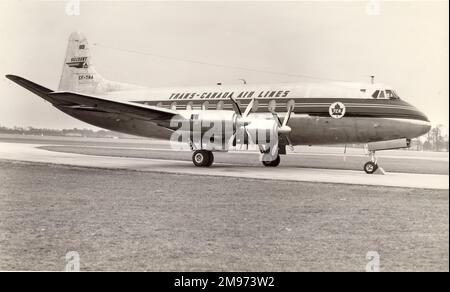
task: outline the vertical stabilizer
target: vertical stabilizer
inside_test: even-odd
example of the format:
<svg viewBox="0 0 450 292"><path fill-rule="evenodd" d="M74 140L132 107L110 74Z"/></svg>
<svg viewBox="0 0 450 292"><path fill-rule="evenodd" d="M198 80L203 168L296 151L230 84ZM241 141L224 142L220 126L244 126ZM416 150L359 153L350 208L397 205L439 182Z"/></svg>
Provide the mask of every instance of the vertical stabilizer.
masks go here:
<svg viewBox="0 0 450 292"><path fill-rule="evenodd" d="M104 80L96 71L92 65L89 47L87 40L80 32L75 32L70 35L65 60L63 65L63 69L58 90L61 91L71 91L83 93L94 93L99 90L99 86Z"/></svg>
<svg viewBox="0 0 450 292"><path fill-rule="evenodd" d="M85 36L78 32L74 32L70 35L67 49L58 91L69 91L88 94L101 94L116 91L143 88L139 86L111 81L105 79L97 73L92 63L89 45Z"/></svg>

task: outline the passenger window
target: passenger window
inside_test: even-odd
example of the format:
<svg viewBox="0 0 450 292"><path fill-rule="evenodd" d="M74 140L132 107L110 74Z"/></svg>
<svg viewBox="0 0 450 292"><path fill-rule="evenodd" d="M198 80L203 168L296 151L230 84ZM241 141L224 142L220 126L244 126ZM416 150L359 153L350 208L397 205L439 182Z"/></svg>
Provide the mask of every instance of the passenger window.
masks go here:
<svg viewBox="0 0 450 292"><path fill-rule="evenodd" d="M287 110L288 110L292 107L293 110L295 107L295 101L291 99L291 100L288 101L286 105Z"/></svg>
<svg viewBox="0 0 450 292"><path fill-rule="evenodd" d="M376 90L372 95L373 98L377 98L379 93L379 90Z"/></svg>
<svg viewBox="0 0 450 292"><path fill-rule="evenodd" d="M253 112L257 112L259 105L258 101L256 100L255 99L252 109Z"/></svg>
<svg viewBox="0 0 450 292"><path fill-rule="evenodd" d="M276 109L276 102L275 100L271 100L268 104L268 111L270 112L274 112Z"/></svg>

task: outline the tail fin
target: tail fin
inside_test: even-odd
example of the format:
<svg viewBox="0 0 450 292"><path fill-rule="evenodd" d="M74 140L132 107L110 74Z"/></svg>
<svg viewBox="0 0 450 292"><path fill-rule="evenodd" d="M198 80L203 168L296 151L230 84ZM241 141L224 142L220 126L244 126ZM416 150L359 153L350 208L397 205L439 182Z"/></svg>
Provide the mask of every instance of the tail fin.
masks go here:
<svg viewBox="0 0 450 292"><path fill-rule="evenodd" d="M58 91L71 91L76 92L91 93L95 92L98 86L104 79L97 73L92 65L89 47L87 40L83 35L77 32L75 32L70 35L61 77Z"/></svg>
<svg viewBox="0 0 450 292"><path fill-rule="evenodd" d="M136 86L128 84L109 81L100 76L92 65L89 45L85 36L78 32L74 32L70 35L67 49L58 91L69 91L81 93L97 94L134 88L139 88Z"/></svg>

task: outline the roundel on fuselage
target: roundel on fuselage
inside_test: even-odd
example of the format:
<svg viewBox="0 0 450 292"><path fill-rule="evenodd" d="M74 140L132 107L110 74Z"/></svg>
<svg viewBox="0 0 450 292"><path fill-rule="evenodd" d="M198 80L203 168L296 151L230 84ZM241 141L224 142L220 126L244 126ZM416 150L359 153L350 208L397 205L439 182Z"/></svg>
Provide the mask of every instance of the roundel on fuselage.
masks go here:
<svg viewBox="0 0 450 292"><path fill-rule="evenodd" d="M344 104L340 102L335 102L331 104L329 108L329 113L332 118L338 119L342 118L345 114L346 110L346 108Z"/></svg>

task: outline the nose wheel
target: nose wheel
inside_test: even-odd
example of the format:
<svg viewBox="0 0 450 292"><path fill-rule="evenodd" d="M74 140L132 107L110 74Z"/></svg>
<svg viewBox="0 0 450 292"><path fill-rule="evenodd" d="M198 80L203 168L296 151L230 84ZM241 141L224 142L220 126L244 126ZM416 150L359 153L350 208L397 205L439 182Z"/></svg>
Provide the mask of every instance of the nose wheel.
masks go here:
<svg viewBox="0 0 450 292"><path fill-rule="evenodd" d="M371 160L365 163L363 168L366 173L369 174L373 174L379 167L377 163L377 160L375 155L375 151L371 151L370 150L369 155L371 159Z"/></svg>
<svg viewBox="0 0 450 292"><path fill-rule="evenodd" d="M214 160L214 156L212 152L211 151L203 150L197 150L193 152L192 158L193 164L198 167L209 167L212 165Z"/></svg>
<svg viewBox="0 0 450 292"><path fill-rule="evenodd" d="M378 169L378 165L374 162L370 161L366 163L365 163L364 167L364 171L368 174L372 174Z"/></svg>

